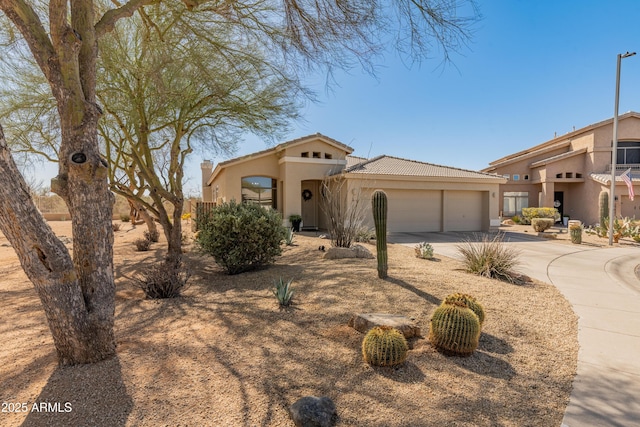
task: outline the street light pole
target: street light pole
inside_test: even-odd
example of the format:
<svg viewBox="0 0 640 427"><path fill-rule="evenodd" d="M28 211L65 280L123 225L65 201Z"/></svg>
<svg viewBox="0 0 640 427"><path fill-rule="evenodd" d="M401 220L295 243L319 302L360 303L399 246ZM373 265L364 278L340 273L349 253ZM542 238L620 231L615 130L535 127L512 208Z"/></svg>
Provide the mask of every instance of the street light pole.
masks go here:
<svg viewBox="0 0 640 427"><path fill-rule="evenodd" d="M617 57L616 82L614 111L613 124L612 162L611 169L611 181L609 207L609 246L613 246L613 233L615 206L615 196L616 174L617 161L618 131L618 119L619 97L620 79L621 59L635 55L635 52L627 52L624 54L618 54Z"/></svg>

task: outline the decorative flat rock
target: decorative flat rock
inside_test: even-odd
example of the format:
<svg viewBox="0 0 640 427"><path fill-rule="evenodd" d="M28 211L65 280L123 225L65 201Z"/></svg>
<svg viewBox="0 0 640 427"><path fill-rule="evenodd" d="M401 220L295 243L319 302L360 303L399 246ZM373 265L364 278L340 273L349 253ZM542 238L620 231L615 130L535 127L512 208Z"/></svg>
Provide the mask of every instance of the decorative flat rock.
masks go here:
<svg viewBox="0 0 640 427"><path fill-rule="evenodd" d="M401 331L406 338L419 337L422 335L419 327L415 326L414 322L406 316L400 315L381 313L365 313L363 314L355 314L349 321L349 325L360 332L365 333L375 326L389 326Z"/></svg>
<svg viewBox="0 0 640 427"><path fill-rule="evenodd" d="M292 419L296 427L330 427L334 425L337 414L335 405L330 398L326 397L307 396L300 399L290 406L289 411Z"/></svg>
<svg viewBox="0 0 640 427"><path fill-rule="evenodd" d="M373 254L366 248L361 245L354 245L349 248L332 247L327 250L324 256L325 259L332 259L355 258L367 258L369 259L374 258Z"/></svg>

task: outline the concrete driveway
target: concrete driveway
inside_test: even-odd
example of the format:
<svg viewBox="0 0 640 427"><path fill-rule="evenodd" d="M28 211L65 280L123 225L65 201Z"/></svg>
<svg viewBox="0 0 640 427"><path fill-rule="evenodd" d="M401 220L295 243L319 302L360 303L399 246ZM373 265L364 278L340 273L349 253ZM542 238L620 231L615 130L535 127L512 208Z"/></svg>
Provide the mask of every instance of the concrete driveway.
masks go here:
<svg viewBox="0 0 640 427"><path fill-rule="evenodd" d="M505 232L505 243L520 253L521 266L518 271L533 278L555 285L569 301L578 317L578 339L580 346L577 371L569 404L566 410L562 426L571 427L596 426L640 426L640 282L633 271L640 262L640 248L632 247L597 248L585 245L570 245L512 232ZM425 241L432 244L436 255L460 258L456 245L465 240L475 238L473 233L390 233L387 241L413 247L418 242Z"/></svg>

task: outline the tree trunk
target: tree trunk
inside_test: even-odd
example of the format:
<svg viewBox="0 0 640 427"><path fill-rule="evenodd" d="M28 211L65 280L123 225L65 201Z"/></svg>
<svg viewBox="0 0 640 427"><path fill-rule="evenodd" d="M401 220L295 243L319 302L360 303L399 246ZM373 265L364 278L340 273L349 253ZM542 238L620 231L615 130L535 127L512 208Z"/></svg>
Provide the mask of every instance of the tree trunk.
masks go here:
<svg viewBox="0 0 640 427"><path fill-rule="evenodd" d="M74 254L73 261L67 249L54 234L37 209L30 196L25 182L14 162L0 126L0 183L0 228L15 249L25 272L33 284L42 303L57 352L60 364L65 365L94 362L112 357L115 353L115 342L113 331L115 289L113 277L112 250L113 235L110 227L113 197L106 187L106 179L99 178L100 173L89 174L82 179L83 174L76 170L71 172L68 179L59 179L56 185L66 197L72 219Z"/></svg>

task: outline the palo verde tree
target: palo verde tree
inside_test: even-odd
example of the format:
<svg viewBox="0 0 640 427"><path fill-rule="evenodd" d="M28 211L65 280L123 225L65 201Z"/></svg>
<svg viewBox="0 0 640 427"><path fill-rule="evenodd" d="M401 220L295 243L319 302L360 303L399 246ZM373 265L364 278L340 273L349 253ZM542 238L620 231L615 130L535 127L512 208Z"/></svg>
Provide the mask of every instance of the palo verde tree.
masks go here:
<svg viewBox="0 0 640 427"><path fill-rule="evenodd" d="M58 176L52 180L51 190L63 198L71 214L74 249L72 255L56 237L38 212L16 167L4 134L0 133L0 227L14 248L28 277L32 281L44 308L61 364L89 363L111 357L116 353L113 329L115 301L111 222L114 197L109 188L107 163L101 155L98 137L98 123L103 114L96 94L98 44L118 23L156 2L152 0L132 0L112 3L99 0L0 0L0 34L2 38L0 56L4 61L18 51L29 52L45 79L58 116L59 139L54 149L58 159ZM470 0L371 0L302 2L298 0L267 0L258 2L209 0L183 0L184 6L193 15L208 12L218 20L236 23L242 30L239 35L263 48L296 73L307 70L347 68L359 63L370 69L377 54L394 40L397 48L413 58L424 57L436 43L445 57L465 43L469 35L469 25L478 17ZM205 39L211 35L206 32L195 32L194 36ZM10 128L8 134L12 141L14 133Z"/></svg>
<svg viewBox="0 0 640 427"><path fill-rule="evenodd" d="M104 142L113 191L133 201L161 223L168 243L167 261L174 268L179 267L181 256L181 216L184 202L183 181L185 159L195 149L207 150L210 154L230 151L243 132L252 132L267 138L277 138L290 120L295 119L301 86L294 76L285 74L277 61L267 61L265 52L249 38L241 36L237 25L226 20L218 22L205 12L195 15L184 8L161 3L145 9L145 14L120 23L110 35L102 40L97 94L106 114L99 124L99 135ZM209 34L198 38L196 34Z"/></svg>

